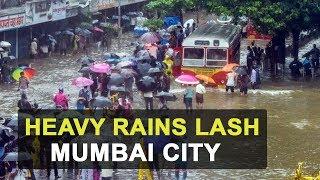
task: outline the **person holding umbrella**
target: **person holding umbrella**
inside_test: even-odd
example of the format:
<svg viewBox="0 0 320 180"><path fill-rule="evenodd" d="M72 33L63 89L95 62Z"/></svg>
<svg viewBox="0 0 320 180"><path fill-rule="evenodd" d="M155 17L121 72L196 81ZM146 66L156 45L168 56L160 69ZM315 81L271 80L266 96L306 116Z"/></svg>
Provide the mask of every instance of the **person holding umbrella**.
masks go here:
<svg viewBox="0 0 320 180"><path fill-rule="evenodd" d="M232 94L234 91L236 76L237 75L233 72L229 72L227 75L226 91L227 93L229 90L229 88Z"/></svg>
<svg viewBox="0 0 320 180"><path fill-rule="evenodd" d="M143 92L143 96L145 101L146 110L153 110L153 92L151 91L147 91L149 92Z"/></svg>
<svg viewBox="0 0 320 180"><path fill-rule="evenodd" d="M87 86L83 87L79 92L79 99L83 99L85 107L88 108L89 108L89 103L92 98L92 94L90 88Z"/></svg>
<svg viewBox="0 0 320 180"><path fill-rule="evenodd" d="M206 93L206 90L204 84L203 86L204 82L203 80L200 80L200 82L196 87L196 97L197 109L203 109L204 98L204 94Z"/></svg>
<svg viewBox="0 0 320 180"><path fill-rule="evenodd" d="M189 84L184 93L184 103L187 111L191 111L193 108L192 104L194 93L194 89L193 91L192 86L193 85Z"/></svg>
<svg viewBox="0 0 320 180"><path fill-rule="evenodd" d="M29 86L29 80L25 77L24 72L21 72L20 75L18 89L19 92L20 90L21 94L26 94L27 92L27 90Z"/></svg>
<svg viewBox="0 0 320 180"><path fill-rule="evenodd" d="M30 55L32 59L36 58L38 53L38 45L37 40L38 39L34 38L30 45Z"/></svg>
<svg viewBox="0 0 320 180"><path fill-rule="evenodd" d="M244 96L242 95L247 95L248 88L249 78L247 74L242 74L244 75L239 75L238 82L240 90L241 95Z"/></svg>

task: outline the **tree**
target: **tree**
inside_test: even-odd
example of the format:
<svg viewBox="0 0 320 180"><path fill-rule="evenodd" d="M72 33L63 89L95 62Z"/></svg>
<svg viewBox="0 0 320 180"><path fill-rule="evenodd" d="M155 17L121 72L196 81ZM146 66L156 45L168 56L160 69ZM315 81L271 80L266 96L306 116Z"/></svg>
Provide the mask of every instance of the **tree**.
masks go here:
<svg viewBox="0 0 320 180"><path fill-rule="evenodd" d="M252 0L248 1L238 0L207 0L208 10L215 12L221 13L234 16L236 19L241 16L245 16L250 18L254 23L259 31L262 33L267 33L272 35L276 38L273 39L274 42L282 47L285 47L285 35L289 32L291 32L293 36L293 53L294 58L298 58L299 42L300 34L302 30L306 30L312 28L313 22L315 22L314 16L319 15L320 11L319 3L317 3L317 0ZM283 62L285 57L286 56L281 56Z"/></svg>
<svg viewBox="0 0 320 180"><path fill-rule="evenodd" d="M187 9L192 8L195 6L197 0L151 0L146 6L147 9L153 11L154 11L158 14L158 18L159 18L166 15L176 15L180 16L183 21L183 9Z"/></svg>

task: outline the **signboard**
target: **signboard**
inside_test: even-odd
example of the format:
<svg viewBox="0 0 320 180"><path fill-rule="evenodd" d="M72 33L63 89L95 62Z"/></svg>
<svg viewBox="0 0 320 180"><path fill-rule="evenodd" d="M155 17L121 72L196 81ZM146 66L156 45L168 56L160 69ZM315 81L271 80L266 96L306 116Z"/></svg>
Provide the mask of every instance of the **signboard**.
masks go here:
<svg viewBox="0 0 320 180"><path fill-rule="evenodd" d="M21 27L25 25L25 15L23 14L16 14L18 15L13 15L1 17L0 20L0 31L1 31L17 28Z"/></svg>
<svg viewBox="0 0 320 180"><path fill-rule="evenodd" d="M51 6L52 10L52 19L53 21L65 19L66 17L66 15L67 5L65 0L52 0Z"/></svg>
<svg viewBox="0 0 320 180"><path fill-rule="evenodd" d="M209 46L210 45L210 41L197 40L193 43L196 45L200 45Z"/></svg>
<svg viewBox="0 0 320 180"><path fill-rule="evenodd" d="M38 2L30 2L26 3L26 24L30 25L35 24L46 22L52 20L52 13L51 2L44 1L40 1Z"/></svg>

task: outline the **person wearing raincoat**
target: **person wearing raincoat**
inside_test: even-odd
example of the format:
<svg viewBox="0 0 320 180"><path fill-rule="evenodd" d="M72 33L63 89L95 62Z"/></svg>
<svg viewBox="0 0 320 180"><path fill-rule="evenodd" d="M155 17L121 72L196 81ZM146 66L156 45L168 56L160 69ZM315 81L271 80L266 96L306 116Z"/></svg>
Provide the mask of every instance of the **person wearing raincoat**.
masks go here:
<svg viewBox="0 0 320 180"><path fill-rule="evenodd" d="M165 73L169 76L173 75L172 74L172 70L174 62L173 61L168 55L166 55L164 61L163 62L165 65Z"/></svg>
<svg viewBox="0 0 320 180"><path fill-rule="evenodd" d="M80 39L80 38L76 33L73 38L73 52L75 55L78 51L78 47Z"/></svg>
<svg viewBox="0 0 320 180"><path fill-rule="evenodd" d="M64 94L64 90L61 88L59 88L59 90L57 94L56 93L53 99L54 102L57 109L68 109L68 100L69 102L68 96Z"/></svg>

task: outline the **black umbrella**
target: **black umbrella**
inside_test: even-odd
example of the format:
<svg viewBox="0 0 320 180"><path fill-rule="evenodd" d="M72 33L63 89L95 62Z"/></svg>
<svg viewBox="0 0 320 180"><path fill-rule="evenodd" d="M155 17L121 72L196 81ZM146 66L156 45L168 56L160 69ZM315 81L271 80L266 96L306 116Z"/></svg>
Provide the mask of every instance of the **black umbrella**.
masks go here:
<svg viewBox="0 0 320 180"><path fill-rule="evenodd" d="M155 67L156 68L150 68L148 71L149 74L161 73L163 71L159 68Z"/></svg>
<svg viewBox="0 0 320 180"><path fill-rule="evenodd" d="M111 92L124 92L122 93L126 92L125 87L123 86L111 86L110 89Z"/></svg>
<svg viewBox="0 0 320 180"><path fill-rule="evenodd" d="M73 36L74 34L72 31L68 30L64 31L61 33L64 35L68 35Z"/></svg>
<svg viewBox="0 0 320 180"><path fill-rule="evenodd" d="M31 160L32 158L30 154L26 152L10 152L5 154L0 158L0 162L3 161L11 162L16 161L20 161Z"/></svg>
<svg viewBox="0 0 320 180"><path fill-rule="evenodd" d="M156 85L155 79L149 76L145 76L141 78L137 83L137 87L140 91L145 92L153 91L155 89Z"/></svg>
<svg viewBox="0 0 320 180"><path fill-rule="evenodd" d="M80 58L76 61L82 63L83 64L87 64L88 65L94 62L95 61L91 58L87 56L85 56Z"/></svg>
<svg viewBox="0 0 320 180"><path fill-rule="evenodd" d="M101 96L98 96L92 101L91 106L94 108L101 108L110 107L112 106L112 102L109 98Z"/></svg>
<svg viewBox="0 0 320 180"><path fill-rule="evenodd" d="M126 78L130 78L136 76L137 74L137 72L130 68L131 69L121 69L121 72L120 72L122 76Z"/></svg>
<svg viewBox="0 0 320 180"><path fill-rule="evenodd" d="M177 99L177 98L174 94L167 92L161 91L163 92L159 92L156 96L158 98L163 98L167 101L176 101Z"/></svg>
<svg viewBox="0 0 320 180"><path fill-rule="evenodd" d="M138 63L137 67L137 71L139 75L143 76L148 75L148 72L151 67L152 66L148 63Z"/></svg>
<svg viewBox="0 0 320 180"><path fill-rule="evenodd" d="M235 70L235 74L236 73L239 75L247 75L247 68L245 67L241 66L239 67Z"/></svg>
<svg viewBox="0 0 320 180"><path fill-rule="evenodd" d="M86 67L83 67L77 72L82 73L89 73L91 71L89 66L84 66Z"/></svg>
<svg viewBox="0 0 320 180"><path fill-rule="evenodd" d="M114 85L122 85L124 82L124 78L121 74L117 73L111 73L108 84L109 86Z"/></svg>

